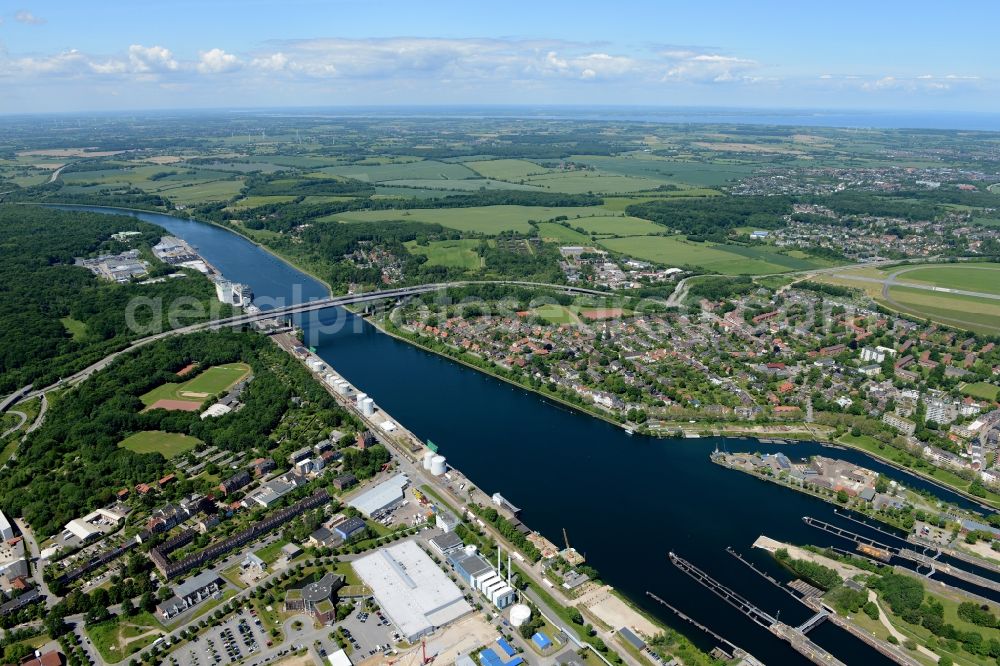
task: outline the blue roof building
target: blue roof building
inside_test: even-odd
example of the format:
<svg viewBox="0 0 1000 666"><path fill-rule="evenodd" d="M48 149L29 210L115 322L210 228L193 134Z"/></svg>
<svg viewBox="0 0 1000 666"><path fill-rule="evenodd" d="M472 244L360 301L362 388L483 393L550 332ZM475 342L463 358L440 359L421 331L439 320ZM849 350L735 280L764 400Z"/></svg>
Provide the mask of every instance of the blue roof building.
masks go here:
<svg viewBox="0 0 1000 666"><path fill-rule="evenodd" d="M537 632L532 636L532 640L540 649L544 650L552 646L551 640L547 636L541 632Z"/></svg>

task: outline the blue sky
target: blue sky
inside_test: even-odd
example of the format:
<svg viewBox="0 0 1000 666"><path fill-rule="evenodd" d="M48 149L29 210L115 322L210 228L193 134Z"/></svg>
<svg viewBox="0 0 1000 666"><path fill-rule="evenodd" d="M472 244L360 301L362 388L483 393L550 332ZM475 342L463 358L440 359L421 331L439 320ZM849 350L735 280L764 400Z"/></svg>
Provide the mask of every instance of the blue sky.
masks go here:
<svg viewBox="0 0 1000 666"><path fill-rule="evenodd" d="M1000 55L994 32L1000 21L1000 2L939 3L884 1L795 2L714 0L710 2L583 1L481 2L365 0L226 0L51 1L0 6L0 112L79 111L119 109L282 106L454 104L602 104L971 111L1000 112Z"/></svg>

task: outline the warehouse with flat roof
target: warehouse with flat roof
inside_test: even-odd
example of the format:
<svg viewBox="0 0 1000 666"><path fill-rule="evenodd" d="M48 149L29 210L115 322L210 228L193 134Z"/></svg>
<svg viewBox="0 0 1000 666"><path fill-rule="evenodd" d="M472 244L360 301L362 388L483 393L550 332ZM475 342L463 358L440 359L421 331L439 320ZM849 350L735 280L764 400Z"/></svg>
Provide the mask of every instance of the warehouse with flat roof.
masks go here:
<svg viewBox="0 0 1000 666"><path fill-rule="evenodd" d="M455 621L473 610L458 587L415 542L406 541L377 551L355 561L353 565L355 572L372 591L383 612L407 640L411 642L436 629Z"/></svg>
<svg viewBox="0 0 1000 666"><path fill-rule="evenodd" d="M396 506L402 502L404 497L404 490L409 484L409 478L404 474L399 474L366 491L349 501L348 505L353 507L369 518L376 518L386 511Z"/></svg>

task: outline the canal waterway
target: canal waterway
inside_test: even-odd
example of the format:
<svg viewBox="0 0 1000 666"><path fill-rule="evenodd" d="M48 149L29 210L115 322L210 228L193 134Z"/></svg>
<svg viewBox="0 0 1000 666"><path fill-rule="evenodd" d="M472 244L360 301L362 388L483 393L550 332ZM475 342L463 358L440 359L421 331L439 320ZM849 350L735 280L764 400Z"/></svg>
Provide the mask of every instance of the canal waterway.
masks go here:
<svg viewBox="0 0 1000 666"><path fill-rule="evenodd" d="M693 638L699 645L710 649L712 641L645 596L649 590L769 664L807 663L799 654L673 567L666 556L672 550L790 625L796 625L811 615L806 608L759 577L725 551L729 545L780 581L790 576L767 555L750 547L760 534L791 543L850 548L850 543L804 524L806 514L860 533L867 529L835 515L831 504L709 462L713 448L785 453L794 459L819 454L845 459L876 470L911 487L924 488L966 507L970 503L852 450L835 450L813 443L779 445L738 438L664 439L628 435L621 429L388 336L343 309L329 309L303 323L308 338L315 333L317 354L420 438L433 440L452 464L489 494L498 491L523 510L522 520L558 544L565 529L573 546L613 585L637 604ZM190 243L229 279L250 284L259 300L274 298L288 303L326 296L324 286L243 238L218 227L159 214L122 211L159 225ZM890 662L833 624L824 622L808 635L847 664L878 664ZM90 207L97 212L117 211Z"/></svg>

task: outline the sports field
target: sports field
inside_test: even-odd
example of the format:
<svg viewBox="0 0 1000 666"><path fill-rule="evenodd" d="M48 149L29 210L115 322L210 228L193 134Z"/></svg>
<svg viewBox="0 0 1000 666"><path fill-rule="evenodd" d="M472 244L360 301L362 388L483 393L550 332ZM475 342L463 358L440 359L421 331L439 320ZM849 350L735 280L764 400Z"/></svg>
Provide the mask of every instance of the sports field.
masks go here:
<svg viewBox="0 0 1000 666"><path fill-rule="evenodd" d="M158 408L189 411L200 408L206 401L227 390L244 378L250 373L250 366L244 363L234 363L210 367L191 379L181 383L167 383L159 386L139 397L148 408Z"/></svg>
<svg viewBox="0 0 1000 666"><path fill-rule="evenodd" d="M195 448L202 441L194 437L178 433L171 433L160 431L143 431L134 434L119 442L118 446L140 454L159 453L168 459Z"/></svg>
<svg viewBox="0 0 1000 666"><path fill-rule="evenodd" d="M960 384L959 389L962 393L979 399L995 401L1000 397L1000 387L995 385L982 382L967 384Z"/></svg>

